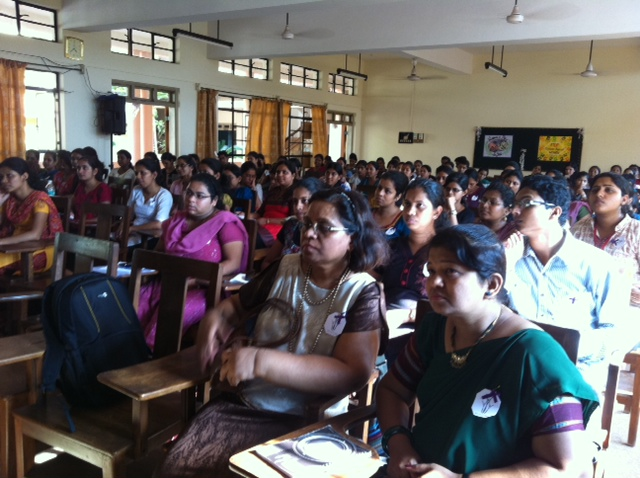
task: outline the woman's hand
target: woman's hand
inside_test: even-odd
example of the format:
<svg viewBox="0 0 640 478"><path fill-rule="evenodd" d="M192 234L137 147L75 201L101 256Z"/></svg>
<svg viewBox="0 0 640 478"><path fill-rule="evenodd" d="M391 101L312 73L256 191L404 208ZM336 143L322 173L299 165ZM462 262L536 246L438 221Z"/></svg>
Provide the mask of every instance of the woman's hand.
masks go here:
<svg viewBox="0 0 640 478"><path fill-rule="evenodd" d="M412 478L419 475L413 474L415 465L416 467L421 459L418 454L409 444L398 453L398 447L392 448L392 450L388 461L387 474L389 478ZM397 440L401 439L399 436Z"/></svg>
<svg viewBox="0 0 640 478"><path fill-rule="evenodd" d="M524 236L518 230L509 236L503 243L505 249L505 253L507 262L507 266L508 270L513 268L518 260L523 256L525 247Z"/></svg>
<svg viewBox="0 0 640 478"><path fill-rule="evenodd" d="M257 224L260 226L265 226L267 223L267 218L260 217L258 218L257 219Z"/></svg>
<svg viewBox="0 0 640 478"><path fill-rule="evenodd" d="M222 350L225 343L233 331L233 327L227 325L227 322L224 317L230 307L229 303L232 299L228 299L217 307L208 311L199 326L196 344L198 357L201 370L206 373L211 370L217 357Z"/></svg>
<svg viewBox="0 0 640 478"><path fill-rule="evenodd" d="M428 464L407 464L404 468L408 471L411 478L420 478L424 477L435 478L461 478L461 474L455 473L435 463Z"/></svg>
<svg viewBox="0 0 640 478"><path fill-rule="evenodd" d="M241 382L255 378L256 363L259 349L254 347L241 347L239 348L233 348L225 350L222 354L222 366L220 370L220 380L226 380L231 386L236 386Z"/></svg>
<svg viewBox="0 0 640 478"><path fill-rule="evenodd" d="M449 211L456 211L456 199L452 194L446 197L446 202L448 210Z"/></svg>

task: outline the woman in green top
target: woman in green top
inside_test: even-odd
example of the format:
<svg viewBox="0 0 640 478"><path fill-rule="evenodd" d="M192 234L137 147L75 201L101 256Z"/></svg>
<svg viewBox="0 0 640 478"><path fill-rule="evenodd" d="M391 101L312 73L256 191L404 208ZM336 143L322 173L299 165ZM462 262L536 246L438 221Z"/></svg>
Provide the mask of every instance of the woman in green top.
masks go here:
<svg viewBox="0 0 640 478"><path fill-rule="evenodd" d="M506 266L503 246L489 229L482 225L465 224L439 232L432 241L427 264L426 290L435 313L425 317L407 346L382 381L377 393L378 415L383 433L383 447L389 454L388 476L393 478L436 477L525 477L552 476L588 477L592 475L591 454L585 439L584 426L597 405L597 394L584 380L558 343L535 325L516 314L500 303L506 295L502 289ZM409 407L417 397L420 408L412 430L405 428L409 422Z"/></svg>

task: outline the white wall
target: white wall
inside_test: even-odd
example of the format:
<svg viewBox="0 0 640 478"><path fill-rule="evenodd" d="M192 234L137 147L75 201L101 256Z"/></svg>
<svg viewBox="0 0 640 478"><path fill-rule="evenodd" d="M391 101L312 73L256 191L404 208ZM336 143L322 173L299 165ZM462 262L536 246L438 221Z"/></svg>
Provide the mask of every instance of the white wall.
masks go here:
<svg viewBox="0 0 640 478"><path fill-rule="evenodd" d="M593 58L595 69L601 73L597 78L587 79L576 74L585 69L588 57L588 46L584 50L511 53L505 51L504 66L509 72L507 79L484 69L483 63L491 58L476 55L473 75L455 75L436 71L422 65L420 75L444 75L446 79L411 82L389 78L407 76L407 60L371 61L367 63L367 94L363 103L364 133L361 151L367 160L382 156L387 159L396 154L404 160L423 159L432 165L439 165L441 155L473 157L475 126L496 127L536 127L585 128L582 161L582 170L596 164L607 168L616 163L624 165L640 162L640 143L637 139L640 127L640 51L634 49L595 49ZM398 131L412 131L426 134L426 142L422 144L398 144ZM412 90L415 86L413 119L411 123Z"/></svg>

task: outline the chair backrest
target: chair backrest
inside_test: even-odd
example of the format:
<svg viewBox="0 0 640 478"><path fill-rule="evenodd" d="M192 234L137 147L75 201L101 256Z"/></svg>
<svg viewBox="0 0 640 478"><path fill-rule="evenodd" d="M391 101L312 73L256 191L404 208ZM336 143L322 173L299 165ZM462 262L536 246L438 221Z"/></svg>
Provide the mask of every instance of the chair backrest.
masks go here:
<svg viewBox="0 0 640 478"><path fill-rule="evenodd" d="M129 188L110 186L112 194L112 204L127 205L131 194L132 189Z"/></svg>
<svg viewBox="0 0 640 478"><path fill-rule="evenodd" d="M248 261L247 272L252 272L254 269L254 258L255 254L258 231L258 225L256 219L248 219L245 217L242 222L248 234L249 242L249 248Z"/></svg>
<svg viewBox="0 0 640 478"><path fill-rule="evenodd" d="M370 199L374 196L377 186L373 185L358 185L357 187L357 191L361 192L363 194L369 199Z"/></svg>
<svg viewBox="0 0 640 478"><path fill-rule="evenodd" d="M563 348L572 362L577 364L579 342L580 340L580 332L575 329L566 328L554 325L532 321L534 323L554 338Z"/></svg>
<svg viewBox="0 0 640 478"><path fill-rule="evenodd" d="M94 237L98 239L110 240L113 232L120 232L119 238L120 252L121 257L126 258L128 238L132 215L131 207L121 204L96 204L88 203L82 206L82 213L79 233L83 236L87 235L88 226L87 217L88 214L93 214L97 221L95 225L95 233Z"/></svg>
<svg viewBox="0 0 640 478"><path fill-rule="evenodd" d="M172 210L171 212L172 216L176 211L178 211L184 210L184 196L181 194L172 194L173 202Z"/></svg>
<svg viewBox="0 0 640 478"><path fill-rule="evenodd" d="M417 303L415 314L415 328L417 329L426 314L433 311L433 309L428 299L420 299Z"/></svg>
<svg viewBox="0 0 640 478"><path fill-rule="evenodd" d="M110 187L114 188L131 190L135 182L136 178L124 179L121 177L107 176L107 183Z"/></svg>
<svg viewBox="0 0 640 478"><path fill-rule="evenodd" d="M182 338L182 328L187 291L190 278L209 281L206 293L207 308L215 306L219 302L222 285L222 269L219 264L152 251L140 249L134 250L129 287L134 306L137 310L140 297L140 289L142 282L142 268L158 271L161 290L156 335L154 347L154 357L158 358L179 351Z"/></svg>
<svg viewBox="0 0 640 478"><path fill-rule="evenodd" d="M66 196L52 196L51 198L57 209L60 215L62 222L64 231L69 233L70 218L72 207L72 202L73 196L70 195Z"/></svg>
<svg viewBox="0 0 640 478"><path fill-rule="evenodd" d="M52 280L55 281L60 279L64 276L67 254L71 253L75 255L73 274L87 273L93 270L94 260L98 260L106 262L107 266L107 274L115 277L117 274L117 266L119 255L119 245L115 242L76 235L68 233L58 233L55 238L54 253L52 272Z"/></svg>
<svg viewBox="0 0 640 478"><path fill-rule="evenodd" d="M251 214L252 205L252 201L249 199L238 199L233 200L232 212L236 213L240 212L244 213L244 218L250 218Z"/></svg>

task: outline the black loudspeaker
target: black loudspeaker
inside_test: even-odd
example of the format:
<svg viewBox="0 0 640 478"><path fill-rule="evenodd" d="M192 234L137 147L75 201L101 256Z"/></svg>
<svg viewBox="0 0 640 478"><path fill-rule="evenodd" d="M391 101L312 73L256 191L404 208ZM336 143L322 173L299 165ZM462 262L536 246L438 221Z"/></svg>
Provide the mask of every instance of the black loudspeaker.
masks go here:
<svg viewBox="0 0 640 478"><path fill-rule="evenodd" d="M100 131L106 134L112 134L121 135L126 133L126 115L125 113L126 101L125 97L113 94L114 95L102 95L97 98L98 104L98 115Z"/></svg>

